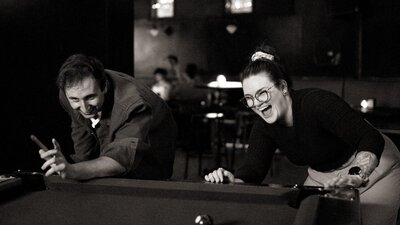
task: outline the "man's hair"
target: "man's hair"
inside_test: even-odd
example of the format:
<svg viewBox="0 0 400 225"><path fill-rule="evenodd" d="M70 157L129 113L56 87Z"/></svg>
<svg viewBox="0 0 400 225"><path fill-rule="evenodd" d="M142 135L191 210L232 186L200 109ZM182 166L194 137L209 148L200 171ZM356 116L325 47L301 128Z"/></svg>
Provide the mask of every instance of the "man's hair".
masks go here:
<svg viewBox="0 0 400 225"><path fill-rule="evenodd" d="M198 68L196 64L192 63L188 63L186 66L185 71L188 76L193 79L197 74L198 70Z"/></svg>
<svg viewBox="0 0 400 225"><path fill-rule="evenodd" d="M168 71L166 69L162 68L158 67L160 68L156 68L153 73L153 75L159 74L163 76L163 77L167 77Z"/></svg>
<svg viewBox="0 0 400 225"><path fill-rule="evenodd" d="M176 63L178 63L178 59L177 56L170 54L172 55L168 55L167 58L167 59L172 60Z"/></svg>
<svg viewBox="0 0 400 225"><path fill-rule="evenodd" d="M101 61L96 58L91 56L87 56L80 53L69 56L60 68L56 82L58 88L62 91L71 87L82 81L84 79L88 77L93 76L102 90L107 86L107 79L104 71L104 67Z"/></svg>

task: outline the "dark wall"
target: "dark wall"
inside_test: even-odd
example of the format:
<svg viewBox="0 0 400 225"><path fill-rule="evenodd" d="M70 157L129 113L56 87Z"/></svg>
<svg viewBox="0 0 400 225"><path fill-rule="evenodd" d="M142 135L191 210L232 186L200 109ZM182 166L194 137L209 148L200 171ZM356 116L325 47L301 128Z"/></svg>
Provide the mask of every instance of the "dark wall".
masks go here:
<svg viewBox="0 0 400 225"><path fill-rule="evenodd" d="M249 54L261 40L268 39L271 44L277 48L289 72L296 76L340 76L361 78L370 76L381 77L400 77L400 69L398 65L400 47L398 43L400 11L398 1L386 0L381 1L335 0L313 1L315 0L254 1L254 13L247 15L227 15L224 11L223 1L215 1L175 0L175 17L171 19L164 19L158 20L150 18L150 1L138 0L135 3L135 27L134 31L135 39L135 74L142 76L148 76L151 72L151 68L165 64L162 58L171 53L175 53L183 60L183 64L189 62L195 62L211 74L215 74L221 71L228 74L238 74L245 64ZM238 25L238 32L232 35L226 33L225 26L231 23ZM331 63L332 57L327 55L329 51L341 54L339 65ZM152 37L149 33L149 29L155 25L160 29L161 33L156 37ZM175 32L167 36L162 32L167 27L172 27ZM359 69L363 70L361 75L357 73ZM360 52L359 46L363 47ZM361 30L361 40L359 35Z"/></svg>
<svg viewBox="0 0 400 225"><path fill-rule="evenodd" d="M248 15L231 16L224 13L224 1L207 0L203 1L187 0L175 0L175 17L171 19L164 19L158 20L150 18L150 1L138 0L135 4L134 40L135 44L134 56L135 72L136 76L151 78L151 74L155 67L160 66L168 67L164 58L169 54L176 54L181 62L182 70L187 63L195 63L209 75L215 78L216 74L222 73L235 77L245 64L249 54L262 39L281 39L274 31L280 25L279 35L284 30L287 34L285 40L279 43L289 43L290 47L299 48L298 40L299 32L298 20L294 20L294 0L272 1L273 0L255 2L254 14ZM238 28L235 34L229 34L226 30L227 24L235 24ZM161 31L156 37L150 35L149 29L155 26ZM169 26L174 31L167 35L165 31ZM253 27L261 27L261 33ZM282 48L284 56L287 52Z"/></svg>
<svg viewBox="0 0 400 225"><path fill-rule="evenodd" d="M394 1L396 0L374 1L370 0L363 10L363 71L366 76L383 76L388 77L393 76L400 77L400 28L400 1Z"/></svg>
<svg viewBox="0 0 400 225"><path fill-rule="evenodd" d="M132 42L133 34L132 30L133 24L133 2L128 0L61 0L57 1L47 0L21 0L17 1L5 0L0 2L0 50L0 59L3 79L1 86L3 99L2 114L3 133L0 156L0 172L8 172L18 169L32 170L37 168L41 161L38 157L37 148L29 139L29 134L34 133L48 145L52 137L57 138L66 149L72 145L69 139L69 119L59 105L55 81L58 69L62 63L69 55L79 52L95 56L102 60L106 67L133 74L133 46Z"/></svg>

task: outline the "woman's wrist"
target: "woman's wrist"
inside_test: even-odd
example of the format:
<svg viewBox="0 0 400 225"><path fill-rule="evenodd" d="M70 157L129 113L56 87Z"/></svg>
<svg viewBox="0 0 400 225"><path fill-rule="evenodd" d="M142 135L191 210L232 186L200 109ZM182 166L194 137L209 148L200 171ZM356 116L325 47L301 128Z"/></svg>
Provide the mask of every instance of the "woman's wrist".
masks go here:
<svg viewBox="0 0 400 225"><path fill-rule="evenodd" d="M365 173L362 171L361 167L357 166L354 166L349 169L348 175L355 175L360 177L361 178L361 182L360 186L363 187L367 185L369 181L369 176Z"/></svg>
<svg viewBox="0 0 400 225"><path fill-rule="evenodd" d="M379 164L379 160L375 154L371 152L367 151L359 151L357 154L353 164L354 166L350 168L349 173L351 175L359 175L362 180L362 185L360 186L365 186L368 184L370 175L378 165Z"/></svg>

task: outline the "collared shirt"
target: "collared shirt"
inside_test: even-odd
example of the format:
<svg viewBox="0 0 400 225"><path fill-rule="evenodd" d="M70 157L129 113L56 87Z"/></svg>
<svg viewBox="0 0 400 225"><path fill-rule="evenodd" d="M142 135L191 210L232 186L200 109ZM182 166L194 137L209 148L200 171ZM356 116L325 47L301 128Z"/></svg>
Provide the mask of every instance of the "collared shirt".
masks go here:
<svg viewBox="0 0 400 225"><path fill-rule="evenodd" d="M91 123L92 128L96 128L96 124L97 126L101 119L101 112L99 112L97 117L95 118L90 118L90 119L92 123L92 125Z"/></svg>

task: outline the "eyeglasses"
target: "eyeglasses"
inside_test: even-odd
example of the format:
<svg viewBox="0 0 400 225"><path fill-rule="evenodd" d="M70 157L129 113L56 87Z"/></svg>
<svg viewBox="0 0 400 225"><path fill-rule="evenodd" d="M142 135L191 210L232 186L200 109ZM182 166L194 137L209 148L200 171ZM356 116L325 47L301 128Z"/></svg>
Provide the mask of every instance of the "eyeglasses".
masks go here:
<svg viewBox="0 0 400 225"><path fill-rule="evenodd" d="M259 102L264 103L268 102L270 100L271 96L270 89L271 89L276 85L272 85L274 86L262 88L260 89L256 92L254 97L250 95L245 95L242 99L241 97L240 102L244 104L247 108L253 108L255 107L254 100L255 102L254 98L258 100Z"/></svg>

